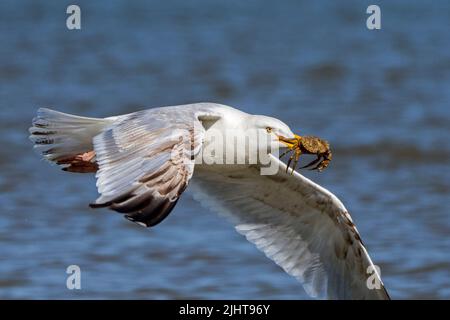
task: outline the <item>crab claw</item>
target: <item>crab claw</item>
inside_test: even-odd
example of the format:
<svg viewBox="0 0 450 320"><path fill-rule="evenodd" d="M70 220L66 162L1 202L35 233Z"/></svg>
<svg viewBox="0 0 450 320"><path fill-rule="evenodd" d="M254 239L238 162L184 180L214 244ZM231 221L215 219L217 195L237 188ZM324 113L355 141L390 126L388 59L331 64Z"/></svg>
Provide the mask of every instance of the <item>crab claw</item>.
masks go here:
<svg viewBox="0 0 450 320"><path fill-rule="evenodd" d="M319 172L323 171L326 167L327 168L330 162L330 160L328 159L324 159L319 165L319 167L317 168Z"/></svg>
<svg viewBox="0 0 450 320"><path fill-rule="evenodd" d="M319 172L323 171L327 167L330 162L330 160L326 158L322 161L315 167L311 169L308 170L318 170Z"/></svg>

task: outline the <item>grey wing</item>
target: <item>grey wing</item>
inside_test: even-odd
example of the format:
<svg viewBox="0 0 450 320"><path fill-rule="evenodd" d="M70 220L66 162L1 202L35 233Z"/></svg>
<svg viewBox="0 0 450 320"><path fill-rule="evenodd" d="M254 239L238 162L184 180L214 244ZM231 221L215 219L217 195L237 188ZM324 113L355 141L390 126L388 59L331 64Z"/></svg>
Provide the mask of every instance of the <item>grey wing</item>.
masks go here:
<svg viewBox="0 0 450 320"><path fill-rule="evenodd" d="M272 160L279 165L279 174L265 176L261 175L258 167L249 167L232 171L225 168L218 170L200 166L195 174L191 188L196 199L208 207L228 217L235 225L237 231L242 234L288 273L298 279L304 286L306 292L312 297L336 299L385 299L389 298L377 270L375 269L348 212L339 200L331 193L296 172L292 175L285 173L285 164L272 156ZM369 289L367 281L372 272L375 289Z"/></svg>
<svg viewBox="0 0 450 320"><path fill-rule="evenodd" d="M165 110L158 109L142 111L123 116L118 119L107 129L93 139L94 148L99 168L96 175L98 192L102 195L90 207L106 207L124 214L130 220L145 226L153 226L159 223L171 212L192 176L194 168L194 157L201 147L204 133L204 129L198 119L198 114L189 111L183 112L170 107Z"/></svg>

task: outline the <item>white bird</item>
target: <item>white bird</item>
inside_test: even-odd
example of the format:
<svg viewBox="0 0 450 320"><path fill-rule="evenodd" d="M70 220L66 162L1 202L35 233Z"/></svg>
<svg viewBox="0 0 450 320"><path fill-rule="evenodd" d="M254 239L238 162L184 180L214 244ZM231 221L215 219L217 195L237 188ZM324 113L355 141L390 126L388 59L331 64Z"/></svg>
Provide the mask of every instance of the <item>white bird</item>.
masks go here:
<svg viewBox="0 0 450 320"><path fill-rule="evenodd" d="M271 153L270 160L276 167L274 174L262 175L260 171L263 166L260 162L239 164L213 164L219 146L226 156L236 145L217 144L214 152L200 164L196 160L199 154L214 143L214 133L230 133L250 139L260 150L263 146L247 133L253 130L281 147L292 147L292 142L301 136L294 135L287 125L275 118L248 114L228 106L211 103L198 103L187 105L157 108L101 119L75 116L43 108L39 109L30 131L36 149L48 160L63 166L63 170L75 172L96 172L97 186L100 196L90 207L106 207L124 214L130 220L147 227L157 225L169 214L188 185L192 189L194 198L210 209L230 218L236 229L284 270L302 283L306 292L312 297L334 299L389 299L378 270L372 263L349 213L339 199L327 190L297 172L287 173L287 166ZM242 156L248 161L249 155L247 150Z"/></svg>

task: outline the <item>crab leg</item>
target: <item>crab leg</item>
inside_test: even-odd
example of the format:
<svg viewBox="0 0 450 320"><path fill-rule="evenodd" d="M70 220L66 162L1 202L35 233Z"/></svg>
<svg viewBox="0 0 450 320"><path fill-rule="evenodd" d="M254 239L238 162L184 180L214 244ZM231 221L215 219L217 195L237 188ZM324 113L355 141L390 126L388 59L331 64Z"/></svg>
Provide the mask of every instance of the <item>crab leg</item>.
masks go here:
<svg viewBox="0 0 450 320"><path fill-rule="evenodd" d="M280 159L288 153L294 150L290 148L288 149L282 153L279 157L279 159Z"/></svg>
<svg viewBox="0 0 450 320"><path fill-rule="evenodd" d="M315 164L320 161L321 157L319 156L316 157L318 158L314 160L304 166L301 167L301 169L306 168Z"/></svg>
<svg viewBox="0 0 450 320"><path fill-rule="evenodd" d="M287 163L286 170L286 174L288 172L290 165L291 162L294 156L294 154L292 154L289 159Z"/></svg>
<svg viewBox="0 0 450 320"><path fill-rule="evenodd" d="M294 163L292 167L291 176L295 170L295 166L296 167L299 160L300 154L301 156L301 150L296 148L295 153L292 154L287 163L286 172L287 173L289 169L290 165L293 159L294 161Z"/></svg>
<svg viewBox="0 0 450 320"><path fill-rule="evenodd" d="M295 152L295 158L291 173L291 176L295 170L296 167L298 163L300 155L301 155L301 151L300 149L296 149Z"/></svg>
<svg viewBox="0 0 450 320"><path fill-rule="evenodd" d="M322 164L324 161L324 160L321 161L313 168L308 169L311 170L316 170L318 169L320 171L323 169Z"/></svg>

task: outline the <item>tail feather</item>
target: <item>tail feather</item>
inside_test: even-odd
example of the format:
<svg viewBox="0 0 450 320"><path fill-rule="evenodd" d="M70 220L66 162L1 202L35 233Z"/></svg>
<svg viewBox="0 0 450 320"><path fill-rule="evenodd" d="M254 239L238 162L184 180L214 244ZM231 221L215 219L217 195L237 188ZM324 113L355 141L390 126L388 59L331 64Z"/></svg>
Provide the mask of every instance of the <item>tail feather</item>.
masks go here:
<svg viewBox="0 0 450 320"><path fill-rule="evenodd" d="M72 115L45 108L40 108L32 122L32 126L29 130L30 134L30 139L34 144L35 150L42 155L45 159L67 167L71 162L67 159L77 158L86 153L92 152L93 148L92 138L101 132L105 127L112 123L112 118L101 119L99 118L91 118ZM90 160L95 161L95 159Z"/></svg>

